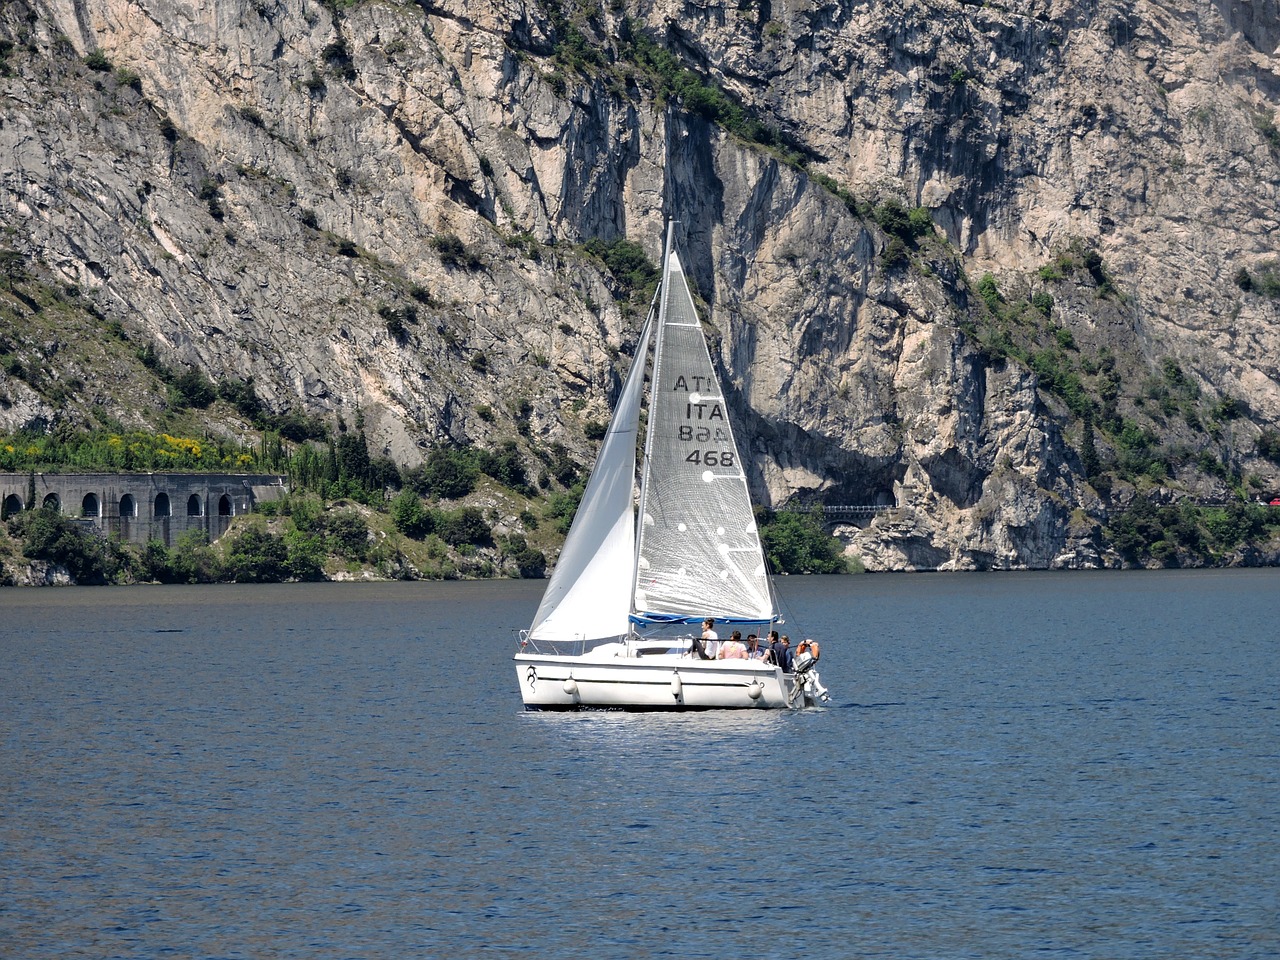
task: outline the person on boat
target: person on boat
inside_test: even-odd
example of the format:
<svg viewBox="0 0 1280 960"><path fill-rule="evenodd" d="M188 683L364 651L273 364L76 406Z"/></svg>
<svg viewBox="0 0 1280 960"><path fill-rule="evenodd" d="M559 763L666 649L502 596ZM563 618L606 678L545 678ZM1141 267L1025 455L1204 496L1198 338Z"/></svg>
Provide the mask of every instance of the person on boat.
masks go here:
<svg viewBox="0 0 1280 960"><path fill-rule="evenodd" d="M761 660L772 663L771 652L768 646L761 646L757 634L749 634L747 640L747 659L754 660Z"/></svg>
<svg viewBox="0 0 1280 960"><path fill-rule="evenodd" d="M799 644L796 653L797 657L801 653L807 651L816 663L820 658L820 647L817 641L807 638Z"/></svg>
<svg viewBox="0 0 1280 960"><path fill-rule="evenodd" d="M703 621L702 639L704 652L710 660L717 657L719 646L719 639L718 635L714 629L714 619L708 618Z"/></svg>
<svg viewBox="0 0 1280 960"><path fill-rule="evenodd" d="M795 653L795 668L804 675L803 681L807 690L817 694L819 699L823 702L828 702L830 698L829 692L822 683L817 668L817 664L820 654L819 646L816 641L807 638L800 642Z"/></svg>
<svg viewBox="0 0 1280 960"><path fill-rule="evenodd" d="M784 661L782 656L781 641L777 630L771 630L766 639L765 643L769 650L774 664L780 666L784 666Z"/></svg>
<svg viewBox="0 0 1280 960"><path fill-rule="evenodd" d="M776 664L782 668L784 672L790 673L793 669L793 662L794 656L789 644L789 637L785 635L777 639L773 650Z"/></svg>
<svg viewBox="0 0 1280 960"><path fill-rule="evenodd" d="M721 645L717 655L717 659L747 659L747 651L741 639L741 634L739 630L734 630L730 640Z"/></svg>

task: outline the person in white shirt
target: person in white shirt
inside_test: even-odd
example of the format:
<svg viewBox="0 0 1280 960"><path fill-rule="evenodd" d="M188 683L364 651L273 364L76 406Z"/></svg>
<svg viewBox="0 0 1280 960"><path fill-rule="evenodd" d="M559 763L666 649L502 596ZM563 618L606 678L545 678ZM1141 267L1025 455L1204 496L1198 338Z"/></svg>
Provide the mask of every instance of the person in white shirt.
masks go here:
<svg viewBox="0 0 1280 960"><path fill-rule="evenodd" d="M717 658L719 647L719 639L718 635L714 629L714 619L708 618L703 621L702 639L703 643L703 647L707 656L712 659Z"/></svg>

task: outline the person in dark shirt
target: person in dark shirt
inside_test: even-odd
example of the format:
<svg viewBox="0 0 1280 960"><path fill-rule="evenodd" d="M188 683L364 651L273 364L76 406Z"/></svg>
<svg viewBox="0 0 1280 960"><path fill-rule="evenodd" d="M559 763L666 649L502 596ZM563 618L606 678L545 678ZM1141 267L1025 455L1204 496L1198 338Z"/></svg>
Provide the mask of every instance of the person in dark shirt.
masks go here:
<svg viewBox="0 0 1280 960"><path fill-rule="evenodd" d="M771 641L771 648L775 663L782 668L784 672L792 672L793 655L790 649L788 636L779 637L776 630L770 633Z"/></svg>

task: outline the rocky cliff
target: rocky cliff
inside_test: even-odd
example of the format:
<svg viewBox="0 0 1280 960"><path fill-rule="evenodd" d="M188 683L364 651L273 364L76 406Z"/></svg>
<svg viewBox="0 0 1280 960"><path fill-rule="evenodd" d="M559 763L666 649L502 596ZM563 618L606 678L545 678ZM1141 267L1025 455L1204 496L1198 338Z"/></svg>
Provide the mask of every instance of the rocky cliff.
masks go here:
<svg viewBox="0 0 1280 960"><path fill-rule="evenodd" d="M745 422L754 489L763 502L879 503L895 507L843 534L870 569L1083 566L1113 563L1099 524L1141 485L1202 501L1225 498L1230 485L1271 492L1280 477L1257 443L1280 419L1280 304L1266 285L1280 275L1280 4L1275 0L1128 2L1036 0L1014 9L930 0L890 4L747 1L725 7L691 0L578 8L568 3L215 0L198 6L166 0L12 0L1 8L0 210L11 267L44 280L58 304L7 297L7 355L62 386L54 398L8 368L0 374L0 429L73 421L148 424L163 414L163 391L90 348L105 328L152 347L166 364L252 385L266 407L363 421L375 451L410 464L438 440L489 443L518 431L527 450L559 442L585 463L588 425L604 419L644 311L583 243L631 239L656 260L665 218L676 217L733 404ZM1104 466L1133 451L1125 426L1170 452L1161 469L1100 481L1087 456L1095 424Z"/></svg>

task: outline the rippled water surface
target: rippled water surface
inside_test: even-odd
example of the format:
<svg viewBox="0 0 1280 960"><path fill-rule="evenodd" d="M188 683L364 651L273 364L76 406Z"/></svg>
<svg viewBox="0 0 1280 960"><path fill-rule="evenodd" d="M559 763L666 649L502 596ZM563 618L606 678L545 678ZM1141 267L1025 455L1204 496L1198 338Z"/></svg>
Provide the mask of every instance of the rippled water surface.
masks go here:
<svg viewBox="0 0 1280 960"><path fill-rule="evenodd" d="M877 576L781 580L791 633L823 637L823 678L836 696L830 708L800 712L663 715L523 713L514 683L512 630L530 620L542 583L495 583L0 590L0 956L7 958L309 958L522 957L1259 958L1280 956L1280 640L1280 571Z"/></svg>

